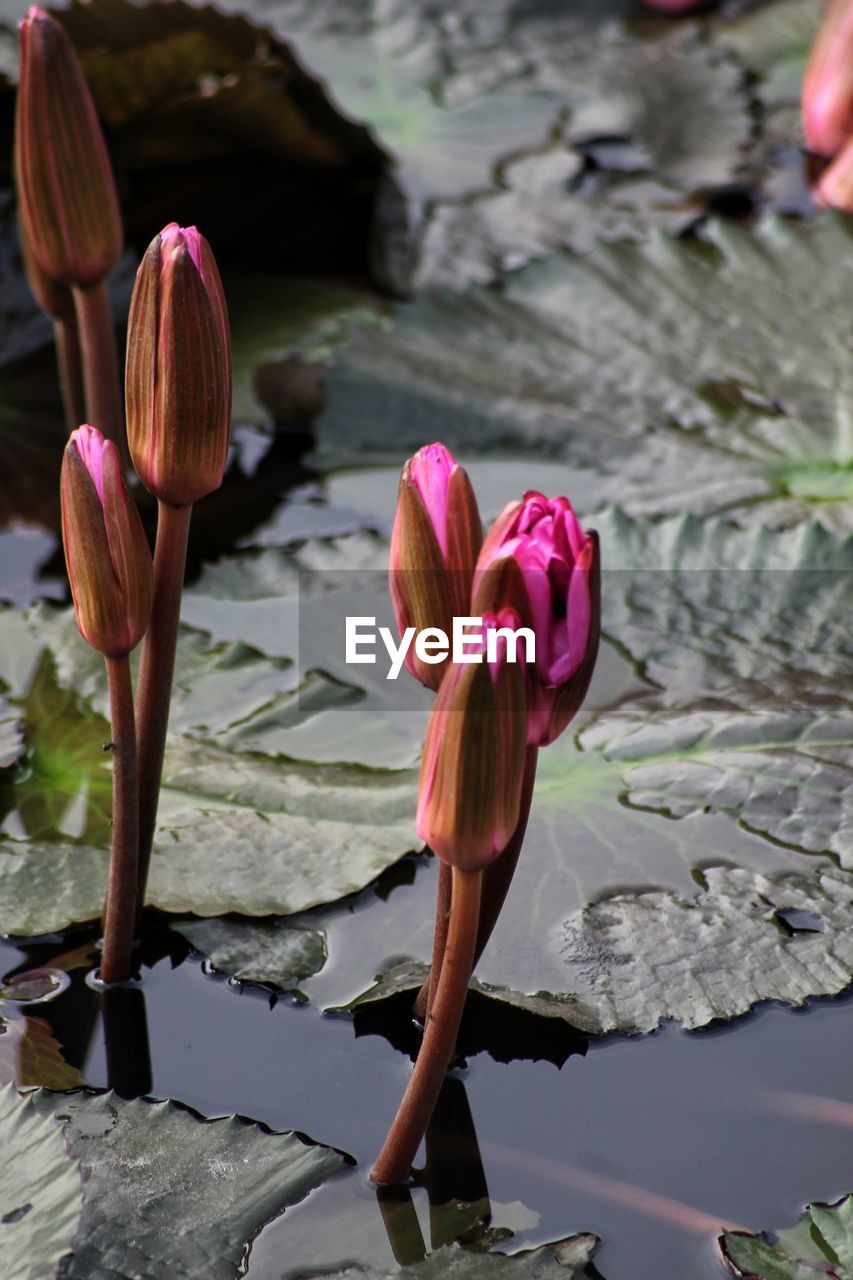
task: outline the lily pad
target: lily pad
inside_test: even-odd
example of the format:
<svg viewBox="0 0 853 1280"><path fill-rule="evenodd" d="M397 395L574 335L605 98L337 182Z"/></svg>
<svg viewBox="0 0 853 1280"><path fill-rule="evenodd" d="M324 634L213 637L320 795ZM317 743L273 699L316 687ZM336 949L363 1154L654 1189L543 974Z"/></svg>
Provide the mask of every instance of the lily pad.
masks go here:
<svg viewBox="0 0 853 1280"><path fill-rule="evenodd" d="M69 1252L81 1216L83 1195L78 1161L67 1152L60 1132L51 1117L40 1114L32 1099L20 1097L12 1085L0 1089L0 1134L4 1156L0 1184L0 1265L4 1274L17 1280L44 1280L55 1275L60 1262Z"/></svg>
<svg viewBox="0 0 853 1280"><path fill-rule="evenodd" d="M470 288L463 296L444 290L426 291L413 305L398 308L389 334L356 335L327 384L327 408L318 425L321 446L331 452L385 450L390 436L403 453L436 436L459 452L501 448L549 453L566 460L600 504L617 500L630 514L727 513L741 522L784 525L816 519L830 528L853 528L853 395L846 347L851 261L849 233L841 221L829 215L802 229L769 217L750 230L712 223L704 245L657 237L645 245L603 246L585 259L559 255L503 279L501 291Z"/></svg>
<svg viewBox="0 0 853 1280"><path fill-rule="evenodd" d="M292 927L282 924L243 923L229 920L206 920L179 924L174 926L190 943L194 949L207 957L215 969L228 974L241 981L265 983L286 990L296 987L299 981L318 972L327 959L325 936L316 930Z"/></svg>
<svg viewBox="0 0 853 1280"><path fill-rule="evenodd" d="M853 882L841 873L770 878L735 868L714 867L703 872L704 887L695 898L683 898L667 892L611 893L568 919L547 943L556 950L564 967L565 992L538 991L528 995L476 979L472 987L485 996L547 1018L561 1018L585 1034L647 1033L671 1017L688 1029L739 1016L764 999L798 1006L814 995L836 995L847 987L853 974L853 929L850 924ZM350 1012L405 991L416 991L425 976L427 966L407 962L393 968L346 1008ZM783 916L791 910L806 910L817 928L796 933L784 927Z"/></svg>
<svg viewBox="0 0 853 1280"><path fill-rule="evenodd" d="M1 694L0 696L0 770L8 769L18 761L22 753L24 743L19 714Z"/></svg>
<svg viewBox="0 0 853 1280"><path fill-rule="evenodd" d="M573 1277L580 1280L588 1274L587 1269L598 1241L594 1235L579 1235L566 1240L509 1256L492 1252L484 1253L465 1249L457 1245L447 1245L432 1253L422 1261L403 1266L384 1267L380 1269L355 1265L341 1271L320 1273L328 1280L398 1280L476 1280L569 1280Z"/></svg>
<svg viewBox="0 0 853 1280"><path fill-rule="evenodd" d="M802 1223L795 1231L784 1231L773 1237L730 1231L724 1233L719 1241L723 1256L733 1274L751 1280L814 1280L815 1275L825 1275L840 1280L849 1280L853 1275L853 1196L847 1196L833 1204L813 1204L808 1206Z"/></svg>
<svg viewBox="0 0 853 1280"><path fill-rule="evenodd" d="M653 227L682 228L705 204L687 196L733 180L751 134L747 96L739 63L698 36L696 28L657 23L635 31L633 7L626 3L523 6L500 0L484 9L470 0L444 15L426 0L406 5L351 4L344 13L331 1L306 5L303 0L254 0L251 11L295 42L301 57L323 78L340 107L354 119L367 122L398 161L403 189L416 203L400 221L417 229L425 199L418 282L441 279L458 287L470 280L488 281L503 265L518 264L560 246L588 249L596 238L642 238ZM586 162L576 146L592 139L614 139L631 149L640 180L609 172L602 181L575 181Z"/></svg>
<svg viewBox="0 0 853 1280"><path fill-rule="evenodd" d="M331 705L306 695L306 707L300 710L289 663L265 657L244 645L213 645L197 632L184 632L179 647L172 719L148 901L168 911L208 915L235 911L251 915L288 914L355 892L418 843L414 833L414 776L411 769L374 768L337 762L311 763L285 756L290 728ZM0 841L0 932L30 936L99 916L106 875L110 784L109 758L102 749L109 732L98 713L106 699L99 659L79 638L70 613L42 608L23 616L10 611L1 618L11 644L3 678L28 709L27 742L33 766L19 784L6 788L5 838ZM73 749L60 750L70 725L74 728ZM48 763L55 759L61 774L61 790ZM328 732L334 734L334 716L328 716ZM45 663L53 683L45 684Z"/></svg>
<svg viewBox="0 0 853 1280"><path fill-rule="evenodd" d="M83 1206L70 1260L62 1274L70 1280L113 1280L117 1276L168 1274L176 1280L196 1280L201 1257L207 1280L237 1280L250 1242L263 1225L346 1165L343 1157L332 1149L311 1145L292 1133L269 1133L238 1117L203 1122L170 1102L124 1101L113 1093L93 1097L80 1093L63 1099L41 1090L31 1096L35 1111L64 1144L68 1165L76 1171L78 1162L83 1181Z"/></svg>

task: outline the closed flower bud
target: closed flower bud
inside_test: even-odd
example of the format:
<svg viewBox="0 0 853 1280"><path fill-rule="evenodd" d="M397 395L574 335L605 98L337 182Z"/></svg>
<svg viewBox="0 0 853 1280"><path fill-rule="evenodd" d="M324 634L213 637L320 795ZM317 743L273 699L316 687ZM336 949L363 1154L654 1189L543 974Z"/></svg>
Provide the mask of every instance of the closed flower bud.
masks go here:
<svg viewBox="0 0 853 1280"><path fill-rule="evenodd" d="M70 288L47 275L33 256L25 215L22 206L19 212L19 228L22 258L27 279L36 302L43 312L53 320L71 320L76 316L73 295Z"/></svg>
<svg viewBox="0 0 853 1280"><path fill-rule="evenodd" d="M150 550L136 509L125 488L117 447L89 425L73 431L64 452L61 475L62 531L66 562L78 627L88 643L107 657L122 657L136 646L148 625L152 591L152 563Z"/></svg>
<svg viewBox="0 0 853 1280"><path fill-rule="evenodd" d="M480 616L510 604L520 614L523 624L535 631L536 663L528 672L528 744L542 747L555 740L573 718L585 697L597 656L600 631L600 560L597 534L583 531L566 497L550 500L531 490L522 501L510 504L499 516L485 538L475 574L473 614Z"/></svg>
<svg viewBox="0 0 853 1280"><path fill-rule="evenodd" d="M853 0L829 0L811 51L803 82L802 97L803 125L808 146L817 153L829 157L836 155L853 134Z"/></svg>
<svg viewBox="0 0 853 1280"><path fill-rule="evenodd" d="M54 281L85 288L101 282L117 263L123 244L121 216L110 161L91 95L70 41L64 29L42 9L33 6L19 25L21 60L15 124L15 166L20 205L27 225L32 253L39 267Z"/></svg>
<svg viewBox="0 0 853 1280"><path fill-rule="evenodd" d="M454 616L468 616L473 572L482 539L481 524L475 497L467 474L443 445L437 443L420 449L403 467L390 549L390 593L400 636L412 625L418 633L427 628L438 628L450 635ZM405 659L410 672L433 691L439 688L448 663L427 664L420 661L411 645Z"/></svg>
<svg viewBox="0 0 853 1280"><path fill-rule="evenodd" d="M130 308L125 382L128 442L134 466L145 486L159 499L175 507L193 503L220 486L228 454L231 408L231 353L227 311L218 269L207 241L194 227L183 229L172 223L153 239L139 267Z"/></svg>
<svg viewBox="0 0 853 1280"><path fill-rule="evenodd" d="M429 721L421 766L417 823L418 834L443 861L462 870L473 871L485 866L504 850L518 823L526 738L525 676L523 662L507 662L506 643L499 637L495 661L449 665ZM483 645L489 629L518 626L518 616L509 609L483 619Z"/></svg>

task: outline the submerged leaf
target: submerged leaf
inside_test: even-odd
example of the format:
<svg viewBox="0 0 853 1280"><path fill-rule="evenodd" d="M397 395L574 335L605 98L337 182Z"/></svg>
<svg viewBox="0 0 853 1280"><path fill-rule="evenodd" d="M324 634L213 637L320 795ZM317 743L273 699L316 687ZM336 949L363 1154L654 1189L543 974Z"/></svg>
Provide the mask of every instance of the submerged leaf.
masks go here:
<svg viewBox="0 0 853 1280"><path fill-rule="evenodd" d="M64 1060L60 1043L56 1040L49 1022L42 1018L28 1016L4 1022L0 1018L0 1081L13 1083L19 1087L40 1086L59 1091L78 1088L85 1083L80 1071Z"/></svg>

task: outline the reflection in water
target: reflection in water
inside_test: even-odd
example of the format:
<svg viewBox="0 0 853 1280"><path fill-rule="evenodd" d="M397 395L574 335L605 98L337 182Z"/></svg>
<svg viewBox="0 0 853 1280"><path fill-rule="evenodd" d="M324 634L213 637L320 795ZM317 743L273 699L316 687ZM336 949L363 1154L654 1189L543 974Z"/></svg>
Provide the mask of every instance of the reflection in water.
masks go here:
<svg viewBox="0 0 853 1280"><path fill-rule="evenodd" d="M471 1244L481 1241L493 1218L485 1173L464 1082L456 1076L447 1076L444 1082L425 1137L425 1165L413 1171L415 1184L426 1189L429 1207L430 1252L454 1241ZM405 1185L376 1187L377 1201L395 1260L402 1266L425 1259L428 1253L410 1187Z"/></svg>
<svg viewBox="0 0 853 1280"><path fill-rule="evenodd" d="M124 1099L132 1099L150 1094L152 1090L152 1072L144 992L140 987L116 985L102 988L100 998L109 1087Z"/></svg>

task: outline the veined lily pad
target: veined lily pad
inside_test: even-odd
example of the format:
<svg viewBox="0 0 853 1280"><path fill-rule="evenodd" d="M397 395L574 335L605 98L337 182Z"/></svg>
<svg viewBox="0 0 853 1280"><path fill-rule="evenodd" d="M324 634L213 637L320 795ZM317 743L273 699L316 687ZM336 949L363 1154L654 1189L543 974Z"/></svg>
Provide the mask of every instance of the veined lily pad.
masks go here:
<svg viewBox="0 0 853 1280"><path fill-rule="evenodd" d="M60 1262L69 1252L82 1212L83 1194L78 1160L67 1152L60 1131L51 1117L40 1114L31 1097L21 1098L12 1085L0 1090L0 1133L4 1155L0 1183L0 1265L4 1274L17 1280L48 1280L55 1276Z"/></svg>
<svg viewBox="0 0 853 1280"><path fill-rule="evenodd" d="M599 503L616 501L632 514L725 512L742 522L784 525L816 519L829 527L848 531L853 523L853 394L846 348L851 255L849 234L840 220L827 216L802 229L770 217L749 231L722 224L708 227L708 244L691 244L658 237L645 246L603 246L587 258L556 257L504 278L502 290L426 291L415 304L397 309L391 333L356 336L327 384L327 408L319 424L321 445L331 451L385 450L390 436L403 453L435 437L461 452L490 448L545 451L566 460L576 472L575 486L591 487Z"/></svg>
<svg viewBox="0 0 853 1280"><path fill-rule="evenodd" d="M727 1231L720 1239L720 1246L724 1257L734 1275L749 1280L814 1280L815 1275L824 1275L839 1280L849 1280L853 1273L853 1196L847 1196L834 1204L813 1204L808 1207L802 1223L794 1230L784 1231L774 1237Z"/></svg>
<svg viewBox="0 0 853 1280"><path fill-rule="evenodd" d="M148 901L166 910L204 915L238 912L253 915L288 914L356 891L418 843L414 830L414 777L411 769L370 768L331 760L315 764L286 756L289 727L311 718L319 709L306 695L307 709L297 707L289 663L272 660L244 645L215 646L197 633L185 632L179 647L172 723ZM31 773L6 791L5 838L0 841L0 933L37 934L99 916L106 875L110 789L109 757L101 750L109 731L97 713L106 701L100 659L79 639L70 613L38 609L23 617L10 611L1 620L15 644L2 648L9 665L0 674L32 714L27 726ZM45 785L59 769L63 780L62 804L56 804L56 783ZM74 724L73 749L60 749L69 724Z"/></svg>
<svg viewBox="0 0 853 1280"><path fill-rule="evenodd" d="M491 1252L485 1253L464 1249L456 1245L447 1245L432 1253L422 1261L399 1267L377 1269L355 1265L343 1271L321 1273L326 1280L558 1280L580 1280L588 1274L587 1269L598 1241L594 1235L580 1235L566 1240L511 1256Z"/></svg>
<svg viewBox="0 0 853 1280"><path fill-rule="evenodd" d="M751 132L740 68L731 58L698 38L695 27L650 24L643 30L631 29L632 7L624 2L524 8L501 0L485 10L473 0L442 16L425 0L412 4L351 3L343 14L336 3L307 4L302 0L254 0L253 12L293 39L309 66L323 77L335 99L354 119L367 121L399 162L404 182L429 199L420 279L441 277L459 285L472 278L486 279L506 260L522 261L563 243L588 247L595 235L643 235L651 225L682 225L692 216L685 193L732 180ZM590 139L615 138L633 150L635 169L649 179L641 185L614 172L591 194L588 185L555 179L550 189L539 184L539 201L524 200L527 160L552 143L558 168L584 162L572 146ZM509 170L519 161L517 186Z"/></svg>
<svg viewBox="0 0 853 1280"><path fill-rule="evenodd" d="M124 1101L116 1095L58 1097L41 1090L31 1095L34 1111L64 1147L69 1167L76 1172L78 1161L83 1181L83 1206L72 1248L74 1254L62 1274L73 1280L112 1280L117 1276L169 1274L175 1280L195 1280L203 1257L205 1280L237 1280L251 1238L271 1219L345 1166L344 1157L326 1147L313 1146L291 1133L269 1133L238 1117L205 1122L168 1102ZM47 1280L44 1269L32 1277Z"/></svg>
<svg viewBox="0 0 853 1280"><path fill-rule="evenodd" d="M214 968L243 981L257 981L283 989L292 989L301 980L317 972L326 961L325 935L314 930L278 924L245 923L228 920L204 920L179 924L175 926L194 948L209 959Z"/></svg>

